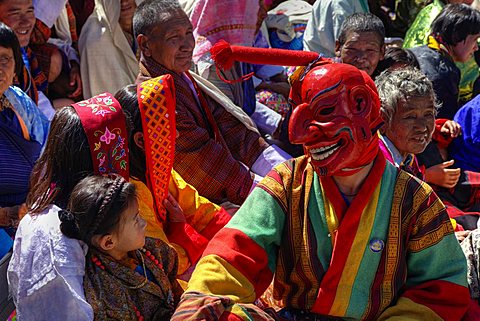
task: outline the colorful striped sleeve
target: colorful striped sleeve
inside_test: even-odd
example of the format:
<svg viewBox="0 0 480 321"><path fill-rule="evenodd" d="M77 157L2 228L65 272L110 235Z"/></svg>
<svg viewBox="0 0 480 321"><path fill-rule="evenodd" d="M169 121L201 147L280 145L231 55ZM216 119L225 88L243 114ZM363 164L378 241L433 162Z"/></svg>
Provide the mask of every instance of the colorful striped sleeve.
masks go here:
<svg viewBox="0 0 480 321"><path fill-rule="evenodd" d="M252 313L265 313L249 305L264 292L272 280L275 269L278 247L281 241L285 218L284 210L273 196L265 190L257 187L247 199L242 207L225 227L216 234L207 247L194 272L178 309L172 320L196 320L199 312L204 311L206 306L223 306L215 312L208 310L216 316L205 320L214 320L218 318L226 320L249 320Z"/></svg>
<svg viewBox="0 0 480 321"><path fill-rule="evenodd" d="M466 261L459 244L454 235L452 226L443 204L433 192L429 186L423 183L413 200L413 218L415 222L408 240L407 249L407 266L408 272L405 289L395 305L385 310L378 320L460 320L466 311L469 303L469 294L466 278Z"/></svg>

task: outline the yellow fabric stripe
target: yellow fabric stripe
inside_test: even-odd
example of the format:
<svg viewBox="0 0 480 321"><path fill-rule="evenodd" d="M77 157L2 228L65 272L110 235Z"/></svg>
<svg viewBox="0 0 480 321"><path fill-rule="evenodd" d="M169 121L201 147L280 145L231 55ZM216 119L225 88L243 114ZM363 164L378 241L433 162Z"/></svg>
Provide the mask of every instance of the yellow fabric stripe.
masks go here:
<svg viewBox="0 0 480 321"><path fill-rule="evenodd" d="M325 216L332 244L332 248L334 248L335 242L335 235L339 225L339 221L335 213L335 211L333 205L328 199L327 197L323 197L324 201L324 206ZM321 183L320 186L322 190L322 195L326 195L322 185Z"/></svg>
<svg viewBox="0 0 480 321"><path fill-rule="evenodd" d="M243 320L253 320L246 312L244 308L241 306L236 304L231 307L231 313L232 313L239 317Z"/></svg>
<svg viewBox="0 0 480 321"><path fill-rule="evenodd" d="M381 184L378 184L374 192L370 201L365 208L361 216L358 228L350 251L348 254L347 260L340 279L338 288L335 299L330 310L330 315L345 315L349 304L354 282L358 275L358 271L364 251L369 247L370 237L376 215L377 206L381 188Z"/></svg>
<svg viewBox="0 0 480 321"><path fill-rule="evenodd" d="M209 294L214 294L218 296L224 296L230 298L238 303L252 303L256 298L254 287L246 277L230 264L223 259L215 255L207 255L200 260L195 269L189 282L187 291L194 291Z"/></svg>
<svg viewBox="0 0 480 321"><path fill-rule="evenodd" d="M171 178L169 184L169 193L176 199L183 211L188 222L198 231L202 231L210 222L214 217L216 213L220 210L219 206L211 202L207 199L199 195L196 189L185 181L176 171L172 169L171 174Z"/></svg>
<svg viewBox="0 0 480 321"><path fill-rule="evenodd" d="M413 301L409 299L404 297L400 297L395 305L386 309L380 316L376 321L382 321L386 320L391 321L415 321L420 320L439 321L444 320L439 316L432 310L426 306L418 304Z"/></svg>

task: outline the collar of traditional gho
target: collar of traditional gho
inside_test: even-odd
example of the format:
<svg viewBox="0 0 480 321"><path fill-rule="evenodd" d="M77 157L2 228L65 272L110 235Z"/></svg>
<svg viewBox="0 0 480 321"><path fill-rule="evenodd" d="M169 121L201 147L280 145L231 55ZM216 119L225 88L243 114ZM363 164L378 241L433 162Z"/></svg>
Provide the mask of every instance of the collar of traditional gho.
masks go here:
<svg viewBox="0 0 480 321"><path fill-rule="evenodd" d="M128 160L129 154L126 124L124 116L119 102L109 93L103 93L86 100L76 103L72 105L79 116L88 140L95 174L100 175L115 173L121 176L127 180L129 179L129 164Z"/></svg>
<svg viewBox="0 0 480 321"><path fill-rule="evenodd" d="M168 196L168 188L174 159L176 134L175 109L176 103L175 88L172 76L168 74L148 80L137 86L137 95L142 121L146 161L146 178L148 186L153 195L155 210L158 220L163 223L166 219L166 210L163 204L163 200Z"/></svg>

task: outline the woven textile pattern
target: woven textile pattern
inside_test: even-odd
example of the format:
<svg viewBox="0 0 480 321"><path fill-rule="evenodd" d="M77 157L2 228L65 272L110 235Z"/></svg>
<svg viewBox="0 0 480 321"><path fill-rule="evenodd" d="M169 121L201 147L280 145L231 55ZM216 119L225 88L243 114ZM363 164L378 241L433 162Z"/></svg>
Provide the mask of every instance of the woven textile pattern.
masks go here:
<svg viewBox="0 0 480 321"><path fill-rule="evenodd" d="M165 221L166 217L166 210L163 205L163 201L168 195L168 186L173 165L174 157L176 133L175 118L175 99L173 79L170 75L165 75L142 83L138 88L138 93L139 105L142 116L142 122L144 134L145 146L145 151L147 162L147 181L153 194L158 217L160 221Z"/></svg>

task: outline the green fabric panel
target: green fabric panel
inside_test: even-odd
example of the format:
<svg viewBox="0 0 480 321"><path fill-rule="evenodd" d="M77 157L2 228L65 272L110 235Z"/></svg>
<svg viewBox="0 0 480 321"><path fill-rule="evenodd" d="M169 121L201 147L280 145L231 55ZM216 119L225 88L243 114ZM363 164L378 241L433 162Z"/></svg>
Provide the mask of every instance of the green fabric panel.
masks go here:
<svg viewBox="0 0 480 321"><path fill-rule="evenodd" d="M257 187L252 192L241 207L227 224L226 227L240 230L244 233L265 250L268 256L268 265L273 274L275 271L278 248L281 242L285 221L285 214L282 208L272 196L264 190Z"/></svg>
<svg viewBox="0 0 480 321"><path fill-rule="evenodd" d="M370 294L370 289L373 282L380 262L382 252L373 253L368 244L364 251L362 259L357 276L353 285L352 294L346 314L361 318L367 307ZM390 220L390 216L397 173L397 169L387 161L386 168L381 181L381 186L379 198L379 203L377 206L374 222L370 235L369 240L376 239L382 239L386 245L388 231Z"/></svg>
<svg viewBox="0 0 480 321"><path fill-rule="evenodd" d="M309 218L311 220L317 244L317 255L325 271L327 271L330 264L333 249L332 247L331 238L327 235L329 235L328 225L324 214L325 210L325 206L319 178L315 171L313 179L312 190L309 194L308 207Z"/></svg>
<svg viewBox="0 0 480 321"><path fill-rule="evenodd" d="M466 276L467 272L466 260L462 250L454 234L453 233L446 236L438 243L419 252L411 253L407 258L408 278L406 283L407 287L412 287L426 281L435 280L440 280L452 282L463 286L467 286Z"/></svg>
<svg viewBox="0 0 480 321"><path fill-rule="evenodd" d="M434 2L421 10L408 30L405 37L403 45L404 48L411 48L427 44L427 39L430 32L430 26L435 18L441 11L444 5L438 0L434 0Z"/></svg>
<svg viewBox="0 0 480 321"><path fill-rule="evenodd" d="M479 75L479 67L476 62L473 56L466 62L464 63L459 62L455 62L456 66L460 69L461 77L459 87L459 100L465 102L469 101L472 97L473 91L473 86L475 81Z"/></svg>

